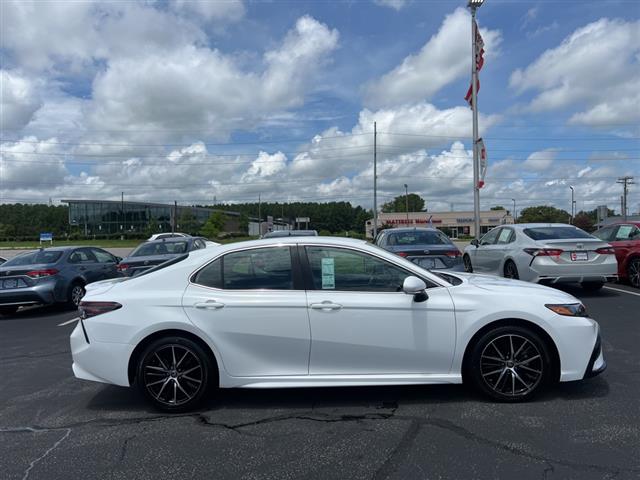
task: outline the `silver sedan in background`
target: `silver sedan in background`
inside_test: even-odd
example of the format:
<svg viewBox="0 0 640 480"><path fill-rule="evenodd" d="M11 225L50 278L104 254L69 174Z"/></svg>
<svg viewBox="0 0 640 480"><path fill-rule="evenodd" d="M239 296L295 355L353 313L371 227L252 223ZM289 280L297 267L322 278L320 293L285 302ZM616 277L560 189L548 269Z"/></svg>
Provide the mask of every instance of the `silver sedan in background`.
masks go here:
<svg viewBox="0 0 640 480"><path fill-rule="evenodd" d="M615 279L617 275L617 263L614 250L608 243L596 238L575 226L564 224L516 224L494 228L482 237L479 242L475 239L464 250L463 260L466 272L488 273L521 280L546 284L567 283L579 283L587 290L594 291L600 289L606 281Z"/></svg>

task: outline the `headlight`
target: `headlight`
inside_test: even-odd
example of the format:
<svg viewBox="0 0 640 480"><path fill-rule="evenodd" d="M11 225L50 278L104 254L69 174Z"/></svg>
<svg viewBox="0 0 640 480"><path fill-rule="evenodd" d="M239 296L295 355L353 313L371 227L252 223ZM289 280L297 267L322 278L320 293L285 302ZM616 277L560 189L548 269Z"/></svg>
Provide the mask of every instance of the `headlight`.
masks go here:
<svg viewBox="0 0 640 480"><path fill-rule="evenodd" d="M584 317L588 317L588 315L585 306L581 303L575 303L573 304L545 304L546 307L554 312L559 315L566 316Z"/></svg>

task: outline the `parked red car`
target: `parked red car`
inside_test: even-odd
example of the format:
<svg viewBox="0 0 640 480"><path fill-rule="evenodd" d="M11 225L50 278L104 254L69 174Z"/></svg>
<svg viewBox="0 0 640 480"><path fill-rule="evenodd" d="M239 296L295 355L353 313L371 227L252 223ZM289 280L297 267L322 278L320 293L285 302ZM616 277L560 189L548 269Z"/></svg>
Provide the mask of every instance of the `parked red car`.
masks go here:
<svg viewBox="0 0 640 480"><path fill-rule="evenodd" d="M611 244L614 249L618 263L618 274L620 279L626 279L633 287L640 288L640 222L626 222L609 225L598 230L593 235Z"/></svg>

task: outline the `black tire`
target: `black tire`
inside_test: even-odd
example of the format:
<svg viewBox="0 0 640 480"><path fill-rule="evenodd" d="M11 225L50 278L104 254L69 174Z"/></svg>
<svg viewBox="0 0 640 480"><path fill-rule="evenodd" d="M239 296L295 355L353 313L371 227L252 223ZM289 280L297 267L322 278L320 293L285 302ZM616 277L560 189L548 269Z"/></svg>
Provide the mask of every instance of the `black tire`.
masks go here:
<svg viewBox="0 0 640 480"><path fill-rule="evenodd" d="M15 314L17 311L19 307L17 306L4 306L0 307L0 315L6 316Z"/></svg>
<svg viewBox="0 0 640 480"><path fill-rule="evenodd" d="M632 286L636 288L640 288L640 258L633 258L628 262L627 269L627 277L629 282Z"/></svg>
<svg viewBox="0 0 640 480"><path fill-rule="evenodd" d="M67 299L66 304L71 308L78 308L79 305L86 292L83 283L79 281L74 281L69 287L67 294Z"/></svg>
<svg viewBox="0 0 640 480"><path fill-rule="evenodd" d="M604 286L604 282L582 282L581 285L584 290L588 292L595 292L600 290Z"/></svg>
<svg viewBox="0 0 640 480"><path fill-rule="evenodd" d="M175 413L193 410L200 404L212 386L217 385L217 371L211 358L200 345L190 339L178 336L170 336L157 339L149 344L140 355L137 370L136 382L139 389L155 408L162 411Z"/></svg>
<svg viewBox="0 0 640 480"><path fill-rule="evenodd" d="M473 273L473 269L471 261L469 255L464 255L463 258L463 263L465 271L465 272L469 273Z"/></svg>
<svg viewBox="0 0 640 480"><path fill-rule="evenodd" d="M517 267L515 263L511 260L507 260L504 265L503 270L503 276L506 278L517 279L515 280L519 279L519 275Z"/></svg>
<svg viewBox="0 0 640 480"><path fill-rule="evenodd" d="M482 335L473 346L466 365L467 377L480 392L495 400L503 402L521 402L529 400L545 387L551 377L551 370L552 362L548 348L543 340L532 330L518 326L503 326L491 330Z"/></svg>

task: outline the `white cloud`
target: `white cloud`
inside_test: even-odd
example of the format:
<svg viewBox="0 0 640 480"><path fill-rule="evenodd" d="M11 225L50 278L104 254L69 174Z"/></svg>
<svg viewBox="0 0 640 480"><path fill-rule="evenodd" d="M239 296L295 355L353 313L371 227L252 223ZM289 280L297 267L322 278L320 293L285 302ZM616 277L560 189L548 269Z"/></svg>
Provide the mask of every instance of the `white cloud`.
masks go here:
<svg viewBox="0 0 640 480"><path fill-rule="evenodd" d="M536 171L541 172L549 169L552 165L554 161L557 157L558 153L557 149L550 148L543 150L534 152L528 156L528 157L522 165L526 169L532 171Z"/></svg>
<svg viewBox="0 0 640 480"><path fill-rule="evenodd" d="M327 55L337 47L338 32L307 16L300 18L277 49L266 52L264 58L266 66L261 74L241 69L232 56L227 56L218 51L191 45L160 55L149 55L138 59L124 58L111 61L107 69L95 78L93 86L93 104L90 116L92 127L103 129L126 129L133 131L156 129L188 131L209 131L213 138L226 138L234 129L250 129L257 120L275 112L300 106L308 90L313 84L314 74L326 59Z"/></svg>
<svg viewBox="0 0 640 480"><path fill-rule="evenodd" d="M428 99L445 86L455 80L469 74L471 65L470 16L465 9L459 8L446 17L438 32L432 36L417 54L407 56L400 65L369 85L366 92L366 101L373 106L389 106ZM486 56L495 55L496 50L501 41L500 31L480 28L485 45Z"/></svg>
<svg viewBox="0 0 640 480"><path fill-rule="evenodd" d="M565 39L559 46L546 51L526 68L514 71L510 78L510 86L520 93L531 90L537 93L528 106L531 111L538 112L558 110L570 107L585 109L575 113L571 119L572 123L596 126L605 123L628 123L640 121L640 95L637 90L640 79L640 21L629 22L604 18L578 29Z"/></svg>
<svg viewBox="0 0 640 480"><path fill-rule="evenodd" d="M46 140L39 140L35 137L26 137L19 141L13 142L5 142L0 145L2 151L1 156L0 188L6 192L13 190L32 189L39 191L42 196L46 196L48 191L55 185L63 185L68 172L64 160L64 153L60 153L57 137ZM40 163L33 163L39 160L46 160Z"/></svg>
<svg viewBox="0 0 640 480"><path fill-rule="evenodd" d="M209 0L175 0L170 3L171 8L177 11L183 11L189 14L201 15L206 21L217 20L237 21L245 15L246 11L244 4L242 0L219 0L215 1Z"/></svg>
<svg viewBox="0 0 640 480"><path fill-rule="evenodd" d="M408 0L374 0L374 3L377 5L391 8L397 11L401 10L403 8L408 4Z"/></svg>
<svg viewBox="0 0 640 480"><path fill-rule="evenodd" d="M20 130L31 121L35 113L41 106L41 101L32 80L28 77L22 76L18 72L6 70L0 70L0 130L5 131Z"/></svg>

